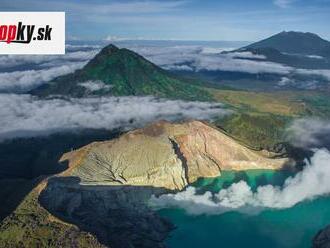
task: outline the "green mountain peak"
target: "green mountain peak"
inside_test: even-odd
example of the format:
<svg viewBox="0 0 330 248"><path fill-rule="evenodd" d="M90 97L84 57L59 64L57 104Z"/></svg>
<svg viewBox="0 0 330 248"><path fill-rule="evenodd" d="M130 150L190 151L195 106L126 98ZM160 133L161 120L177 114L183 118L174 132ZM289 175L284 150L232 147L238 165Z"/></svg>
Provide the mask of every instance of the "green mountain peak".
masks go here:
<svg viewBox="0 0 330 248"><path fill-rule="evenodd" d="M124 96L133 95L137 96L152 95L158 97L191 100L210 100L211 98L208 92L193 84L157 66L133 51L123 48L121 49L113 45L109 45L105 47L91 60L81 69L67 75L61 76L42 86L30 92L40 96L57 95L61 95L77 97L82 97L92 95L103 95Z"/></svg>

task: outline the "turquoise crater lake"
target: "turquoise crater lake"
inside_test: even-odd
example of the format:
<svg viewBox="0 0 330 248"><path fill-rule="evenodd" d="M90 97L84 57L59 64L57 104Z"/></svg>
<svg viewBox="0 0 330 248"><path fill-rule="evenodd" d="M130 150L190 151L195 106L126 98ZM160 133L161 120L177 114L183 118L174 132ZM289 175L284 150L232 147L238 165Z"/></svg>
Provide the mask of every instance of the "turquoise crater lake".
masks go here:
<svg viewBox="0 0 330 248"><path fill-rule="evenodd" d="M243 247L280 248L280 247L297 248L311 247L311 241L315 234L321 229L330 223L330 197L321 197L316 199L302 202L291 208L275 210L276 209L268 209L263 211L258 214L253 215L232 211L217 215L189 215L182 209L163 209L159 211L161 215L171 220L177 227L171 234L167 241L167 245L172 248L186 247L193 248L208 247L239 248ZM259 186L267 184L278 185L282 185L285 179L293 173L282 171L256 170L243 172L233 172L231 171L223 172L222 176L212 179L201 179L193 185L201 192L206 191L218 192L221 188L226 188L234 182L244 180L254 189Z"/></svg>

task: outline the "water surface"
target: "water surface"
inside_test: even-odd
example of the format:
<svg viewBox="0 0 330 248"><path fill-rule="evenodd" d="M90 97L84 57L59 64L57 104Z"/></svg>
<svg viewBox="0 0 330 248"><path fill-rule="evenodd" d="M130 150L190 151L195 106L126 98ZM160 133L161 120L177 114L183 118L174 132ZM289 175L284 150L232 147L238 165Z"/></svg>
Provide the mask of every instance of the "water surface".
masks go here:
<svg viewBox="0 0 330 248"><path fill-rule="evenodd" d="M188 248L211 247L237 248L246 247L261 247L274 248L283 247L298 248L311 247L311 241L314 235L322 228L330 223L330 197L324 197L309 201L305 201L289 209L273 210L265 210L258 214L245 214L233 211L218 215L190 215L181 209L164 209L159 211L162 215L170 219L177 227L172 233L170 237L167 241L168 246L173 248L190 247ZM254 190L257 186L267 184L278 185L282 185L284 181L292 173L288 172L277 172L266 170L256 170L245 172L224 172L221 177L210 179L200 179L194 186L198 188L201 193L207 190L217 192L222 188L227 188L231 183L245 180Z"/></svg>

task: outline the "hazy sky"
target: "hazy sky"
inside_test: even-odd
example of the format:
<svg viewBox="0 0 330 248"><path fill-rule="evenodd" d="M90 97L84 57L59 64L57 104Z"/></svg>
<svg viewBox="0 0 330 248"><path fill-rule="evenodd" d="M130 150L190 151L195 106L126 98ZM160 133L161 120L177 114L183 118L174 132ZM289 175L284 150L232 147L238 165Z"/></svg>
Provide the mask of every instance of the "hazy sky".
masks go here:
<svg viewBox="0 0 330 248"><path fill-rule="evenodd" d="M58 0L0 0L0 11L35 11L39 10L58 11L67 11L67 37L81 39L103 39L107 38L114 39L172 39L195 40L235 40L254 41L284 30L307 31L317 33L322 37L330 40L330 0L202 0L145 0L126 1L112 0Z"/></svg>

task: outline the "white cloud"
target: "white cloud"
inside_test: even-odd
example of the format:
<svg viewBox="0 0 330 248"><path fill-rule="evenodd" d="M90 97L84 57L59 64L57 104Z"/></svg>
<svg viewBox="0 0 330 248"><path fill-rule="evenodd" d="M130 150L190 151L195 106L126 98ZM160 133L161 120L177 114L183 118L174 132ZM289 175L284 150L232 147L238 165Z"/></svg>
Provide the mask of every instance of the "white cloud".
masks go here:
<svg viewBox="0 0 330 248"><path fill-rule="evenodd" d="M190 102L158 99L151 97L107 97L76 99L57 99L41 100L30 95L0 94L0 139L50 134L55 132L88 128L95 129L105 129L126 128L140 126L152 121L164 119L170 120L185 119L208 119L217 116L226 115L231 111L223 109L221 104L200 102Z"/></svg>
<svg viewBox="0 0 330 248"><path fill-rule="evenodd" d="M164 44L160 45L134 45L134 43L124 42L127 47L135 51L154 63L163 68L169 70L198 71L218 71L241 72L253 74L264 73L269 73L281 75L291 80L290 76L296 74L310 76L318 76L322 77L326 80L330 81L330 70L317 70L299 69L276 63L266 61L264 56L251 54L247 52L243 53L234 53L224 54L218 53L226 48L221 47L209 46ZM85 45L68 45L67 47L72 51L63 56L0 56L0 66L3 71L7 68L25 68L26 71L4 72L0 73L0 92L24 92L42 84L52 79L57 76L72 72L80 68L100 50L100 45ZM311 80L308 82L297 82L293 81L290 83L293 87L308 89L314 89L319 87L319 81ZM282 86L289 81L281 81L278 86ZM7 70L12 71L12 69Z"/></svg>
<svg viewBox="0 0 330 248"><path fill-rule="evenodd" d="M72 72L83 67L87 62L73 62L57 67L53 67L49 69L37 70L20 71L0 73L0 92L25 92L30 90L44 83L49 81L58 76L67 74Z"/></svg>
<svg viewBox="0 0 330 248"><path fill-rule="evenodd" d="M218 49L223 51L225 48L218 48L203 46L177 46L130 46L129 48L133 50L165 69L171 70L202 71L200 70L215 71L244 72L252 74L265 73L277 74L287 76L294 74L313 76L321 76L326 80L330 81L330 70L323 70L301 69L273 62L267 61L265 56L261 55L256 55L249 52L238 52L222 54L214 52ZM302 87L303 88L313 88L317 87L317 83L313 81Z"/></svg>
<svg viewBox="0 0 330 248"><path fill-rule="evenodd" d="M320 59L320 60L324 59L324 57L316 55L306 55L306 57L314 59Z"/></svg>
<svg viewBox="0 0 330 248"><path fill-rule="evenodd" d="M113 35L109 35L103 40L111 42L129 41L146 40L154 40L153 38L141 37L126 37Z"/></svg>
<svg viewBox="0 0 330 248"><path fill-rule="evenodd" d="M254 53L247 51L243 51L245 52L232 52L227 54L228 56L232 56L234 58L243 58L256 59L265 60L267 57L263 55L257 54L252 54Z"/></svg>
<svg viewBox="0 0 330 248"><path fill-rule="evenodd" d="M102 5L86 4L88 3L83 4L79 4L82 8L86 6L86 11L93 12L96 14L123 14L132 13L134 14L139 13L143 14L148 13L155 13L168 11L172 11L177 8L185 4L185 1L135 1L131 2L115 2Z"/></svg>
<svg viewBox="0 0 330 248"><path fill-rule="evenodd" d="M128 46L128 48L140 54L146 58L159 66L163 67L167 65L171 65L179 63L184 63L192 61L196 58L196 56L200 54L203 48L200 46L175 46L177 45L171 46L136 46Z"/></svg>
<svg viewBox="0 0 330 248"><path fill-rule="evenodd" d="M229 211L233 211L252 212L259 211L265 208L272 208L276 209L289 208L301 202L314 199L314 198L330 194L330 155L329 151L324 149L316 151L310 163L306 161L307 164L303 170L292 177L287 178L282 188L270 185L260 186L254 192L244 180L233 184L227 188L221 190L215 194L208 192L199 195L194 187L189 187L185 190L176 194L168 194L157 197L152 197L151 201L151 205L160 208L178 207L184 209L191 214L220 214Z"/></svg>
<svg viewBox="0 0 330 248"><path fill-rule="evenodd" d="M289 74L292 68L290 67L276 63L264 61L257 61L241 59L236 59L226 55L215 55L213 56L206 56L196 59L193 64L197 71L203 70L214 71L225 71L240 72L244 72L253 74L264 73L287 74Z"/></svg>
<svg viewBox="0 0 330 248"><path fill-rule="evenodd" d="M293 144L299 147L303 147L307 148L322 145L323 142L326 142L326 138L330 139L330 120L324 120L312 118L301 118L303 119L298 119L294 121L287 131L288 133L288 137Z"/></svg>
<svg viewBox="0 0 330 248"><path fill-rule="evenodd" d="M3 72L0 73L0 92L26 92L58 76L70 73L81 68L98 53L101 47L97 45L76 45L78 46L69 45L67 46L71 51L63 55L6 55L0 56L0 67Z"/></svg>
<svg viewBox="0 0 330 248"><path fill-rule="evenodd" d="M290 7L291 4L297 0L274 0L273 3L277 6L281 8L286 8Z"/></svg>
<svg viewBox="0 0 330 248"><path fill-rule="evenodd" d="M307 75L312 75L321 76L327 80L329 80L330 82L330 70L321 69L317 70L318 69L296 69L296 71L298 74Z"/></svg>
<svg viewBox="0 0 330 248"><path fill-rule="evenodd" d="M104 82L100 81L88 81L80 83L77 84L86 88L86 89L92 92L93 92L104 89L106 90L111 88L111 85L106 85Z"/></svg>
<svg viewBox="0 0 330 248"><path fill-rule="evenodd" d="M121 41L136 40L131 38L126 37L122 37L114 35L109 35L103 40L113 42L117 41Z"/></svg>
<svg viewBox="0 0 330 248"><path fill-rule="evenodd" d="M265 59L265 57L261 55L255 55L250 52L221 54L217 53L206 53L204 49L211 49L214 51L215 48L211 48L200 46L178 46L156 47L147 47L133 46L132 49L156 64L164 68L164 69L187 70L189 65L191 71L192 70L225 71L253 73L265 73L288 74L294 69L288 66L266 61L256 61L244 59L243 58ZM189 64L184 66L181 64Z"/></svg>
<svg viewBox="0 0 330 248"><path fill-rule="evenodd" d="M280 81L278 83L279 86L286 86L290 84L294 83L294 80L291 79L286 77L282 77Z"/></svg>
<svg viewBox="0 0 330 248"><path fill-rule="evenodd" d="M74 44L76 45L71 44L67 44L65 45L67 49L79 50L88 48L89 49L100 49L103 47L100 45L96 45L98 44L93 45L89 44Z"/></svg>
<svg viewBox="0 0 330 248"><path fill-rule="evenodd" d="M201 48L201 53L204 54L218 54L224 51L230 51L236 49L232 47L211 47L205 46Z"/></svg>
<svg viewBox="0 0 330 248"><path fill-rule="evenodd" d="M167 65L164 67L166 70L179 71L191 71L191 72L195 70L191 67L187 65Z"/></svg>
<svg viewBox="0 0 330 248"><path fill-rule="evenodd" d="M53 1L47 3L47 9L58 10L66 10L67 12L78 13L82 16L86 13L85 18L101 16L104 17L109 17L110 14L114 15L133 14L138 14L157 13L169 11L173 11L182 6L187 2L185 1L166 1L138 0L136 1L126 1L116 2L114 1L106 3L99 3L81 2L77 3L64 1ZM17 6L23 6L27 2L23 0L17 0L14 5L13 2L8 0L4 0L3 5L5 9L10 9L17 8ZM37 10L43 9L42 0L29 0L27 6L25 6L26 9Z"/></svg>
<svg viewBox="0 0 330 248"><path fill-rule="evenodd" d="M52 63L62 64L71 61L85 61L89 60L95 56L100 49L94 49L87 51L78 51L70 52L64 55L4 55L0 56L0 65L1 69L9 68L24 65L35 64L33 65L47 66L47 64ZM79 46L78 48L80 49L83 47Z"/></svg>
<svg viewBox="0 0 330 248"><path fill-rule="evenodd" d="M310 90L314 90L318 88L320 86L320 82L317 80L312 79L301 81L290 78L284 77L282 77L280 81L277 84L279 88L282 87L294 87L298 89ZM309 73L308 75L310 75Z"/></svg>

